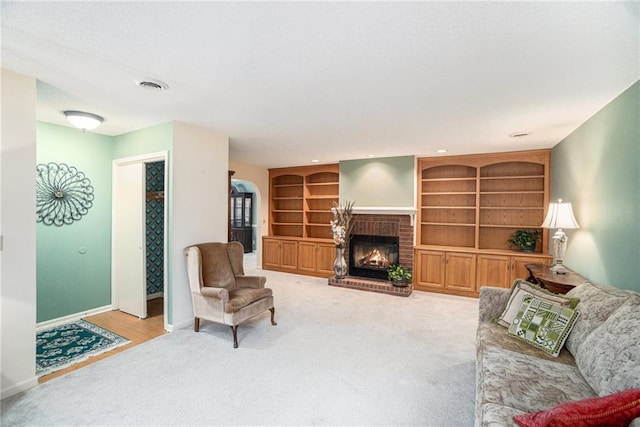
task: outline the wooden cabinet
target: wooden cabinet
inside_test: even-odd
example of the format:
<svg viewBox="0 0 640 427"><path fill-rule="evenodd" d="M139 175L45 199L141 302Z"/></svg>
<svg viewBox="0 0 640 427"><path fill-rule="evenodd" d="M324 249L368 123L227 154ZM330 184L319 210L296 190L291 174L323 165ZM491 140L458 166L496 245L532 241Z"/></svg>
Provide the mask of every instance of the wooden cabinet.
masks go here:
<svg viewBox="0 0 640 427"><path fill-rule="evenodd" d="M469 253L422 250L416 250L414 259L418 267L416 271L415 289L420 290L435 290L440 292L466 295L473 296L475 289L476 267L476 255Z"/></svg>
<svg viewBox="0 0 640 427"><path fill-rule="evenodd" d="M525 263L533 262L549 263L550 257L544 253L548 245L548 230L541 227L548 206L550 150L536 150L523 152L423 158L418 159L418 206L416 246L417 254L422 254L423 250L440 251L450 256L450 260L444 260L446 268L444 273L431 271L429 266L435 262L430 255L416 256L415 270L425 278L424 286L431 289L463 295L477 294L480 286L486 284L508 287L515 277L526 277ZM513 251L508 240L517 229L534 229L540 231L542 238L533 254L528 258L519 251ZM433 278L443 274L442 286L433 285Z"/></svg>
<svg viewBox="0 0 640 427"><path fill-rule="evenodd" d="M298 242L294 240L275 239L264 237L263 240L263 268L272 270L292 272L297 270L298 266Z"/></svg>
<svg viewBox="0 0 640 427"><path fill-rule="evenodd" d="M300 241L298 244L298 269L312 275L319 275L323 277L327 276L328 277L334 275L333 266L335 255L335 248L333 244L327 243L321 243L305 241Z"/></svg>
<svg viewBox="0 0 640 427"><path fill-rule="evenodd" d="M533 263L548 263L551 258L546 256L513 256L493 254L478 254L476 289L479 293L480 286L491 286L509 288L517 278L526 279L529 275L526 265Z"/></svg>
<svg viewBox="0 0 640 427"><path fill-rule="evenodd" d="M333 264L335 256L330 222L333 217L331 209L339 199L339 168L337 164L314 166L270 169L270 198L269 237L264 239L263 252L263 268L277 270L290 269L298 273L326 277L333 275ZM291 267L276 263L277 256L282 255L282 247L279 248L280 255L270 252L276 250L276 246L266 243L268 241L296 242L296 267Z"/></svg>
<svg viewBox="0 0 640 427"><path fill-rule="evenodd" d="M245 254L246 253L252 252L253 246L252 210L253 193L232 191L230 201L231 241L237 241L243 244Z"/></svg>

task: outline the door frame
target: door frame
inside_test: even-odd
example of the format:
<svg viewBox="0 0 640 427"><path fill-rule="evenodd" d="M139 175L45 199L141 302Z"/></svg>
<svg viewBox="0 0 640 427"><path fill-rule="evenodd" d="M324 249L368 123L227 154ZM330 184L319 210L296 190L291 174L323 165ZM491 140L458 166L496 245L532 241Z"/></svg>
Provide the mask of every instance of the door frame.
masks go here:
<svg viewBox="0 0 640 427"><path fill-rule="evenodd" d="M164 213L163 260L163 328L168 331L168 279L169 275L168 268L168 260L169 256L168 245L168 207L169 181L168 177L169 173L169 155L168 151L160 151L130 157L115 159L112 162L112 232L111 257L112 261L111 270L111 293L112 309L115 310L119 309L119 303L117 289L114 282L116 268L115 243L115 210L116 206L114 202L115 195L114 191L115 185L116 168L126 165L140 163L152 163L160 161L164 161ZM142 223L145 230L146 236L146 224Z"/></svg>

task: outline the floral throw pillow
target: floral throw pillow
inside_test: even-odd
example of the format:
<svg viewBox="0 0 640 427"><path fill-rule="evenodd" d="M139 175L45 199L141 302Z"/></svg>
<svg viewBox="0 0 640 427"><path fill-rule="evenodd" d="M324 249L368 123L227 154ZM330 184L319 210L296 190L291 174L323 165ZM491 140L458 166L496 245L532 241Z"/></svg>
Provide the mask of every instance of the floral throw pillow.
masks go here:
<svg viewBox="0 0 640 427"><path fill-rule="evenodd" d="M524 297L523 302L515 318L509 327L507 333L536 347L555 357L559 355L566 339L579 315L578 311L528 295Z"/></svg>

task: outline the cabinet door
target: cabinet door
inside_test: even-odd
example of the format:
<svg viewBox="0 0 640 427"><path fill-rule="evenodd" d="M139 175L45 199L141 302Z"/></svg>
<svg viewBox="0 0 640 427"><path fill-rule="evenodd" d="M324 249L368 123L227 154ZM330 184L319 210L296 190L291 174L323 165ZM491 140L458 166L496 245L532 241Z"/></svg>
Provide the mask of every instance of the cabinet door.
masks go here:
<svg viewBox="0 0 640 427"><path fill-rule="evenodd" d="M316 256L317 252L317 244L308 242L300 241L298 244L298 268L303 271L315 272L317 268Z"/></svg>
<svg viewBox="0 0 640 427"><path fill-rule="evenodd" d="M549 263L549 259L542 259L538 257L516 256L512 257L511 266L511 273L510 284L514 282L517 279L522 279L526 280L530 274L526 268L526 264L545 263Z"/></svg>
<svg viewBox="0 0 640 427"><path fill-rule="evenodd" d="M446 259L445 288L466 291L475 291L476 267L476 254L458 253L446 253Z"/></svg>
<svg viewBox="0 0 640 427"><path fill-rule="evenodd" d="M416 253L416 263L417 269L416 286L417 290L421 288L429 291L429 288L443 288L445 281L445 252L435 251L418 250Z"/></svg>
<svg viewBox="0 0 640 427"><path fill-rule="evenodd" d="M266 237L263 241L263 268L267 269L272 268L276 268L280 267L281 262L280 251L280 241L275 239L266 239Z"/></svg>
<svg viewBox="0 0 640 427"><path fill-rule="evenodd" d="M478 292L481 286L510 287L511 279L511 257L507 256L493 255L478 255L478 268L476 285L476 289Z"/></svg>
<svg viewBox="0 0 640 427"><path fill-rule="evenodd" d="M298 266L298 242L294 241L281 241L281 268L288 269L296 270Z"/></svg>
<svg viewBox="0 0 640 427"><path fill-rule="evenodd" d="M317 257L317 272L324 273L330 276L334 274L333 265L335 260L336 252L335 246L332 244L323 244L318 244Z"/></svg>

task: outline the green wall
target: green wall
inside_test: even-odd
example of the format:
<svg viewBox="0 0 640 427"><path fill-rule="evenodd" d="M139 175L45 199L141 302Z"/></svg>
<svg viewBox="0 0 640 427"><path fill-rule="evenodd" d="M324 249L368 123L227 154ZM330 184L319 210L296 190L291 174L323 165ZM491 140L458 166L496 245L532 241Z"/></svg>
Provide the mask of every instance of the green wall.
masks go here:
<svg viewBox="0 0 640 427"><path fill-rule="evenodd" d="M565 264L595 282L609 284L619 288L640 291L640 85L640 81L633 85L592 117L552 150L551 187L552 200L560 198L572 203L580 229L567 231L569 238Z"/></svg>
<svg viewBox="0 0 640 427"><path fill-rule="evenodd" d="M170 150L173 142L173 123L169 122L140 130L131 132L114 137L113 159L125 158L150 153Z"/></svg>
<svg viewBox="0 0 640 427"><path fill-rule="evenodd" d="M413 156L340 161L339 165L340 171L340 200L356 201L356 207L413 207L416 192L415 185L415 160Z"/></svg>
<svg viewBox="0 0 640 427"><path fill-rule="evenodd" d="M47 226L37 222L36 231L37 323L111 304L111 173L112 137L92 133L47 123L37 122L37 163L63 163L75 167L89 178L94 189L93 205L85 216L69 225L57 226Z"/></svg>

